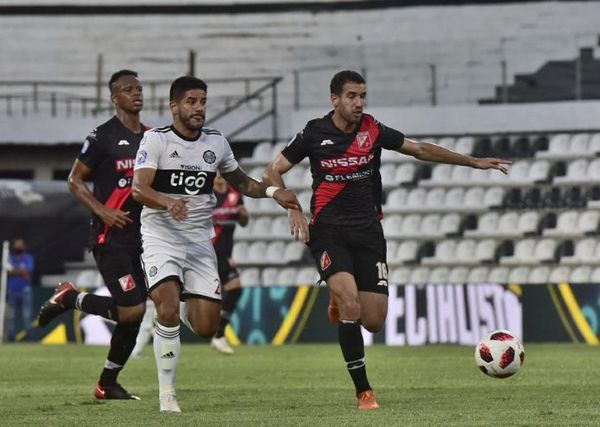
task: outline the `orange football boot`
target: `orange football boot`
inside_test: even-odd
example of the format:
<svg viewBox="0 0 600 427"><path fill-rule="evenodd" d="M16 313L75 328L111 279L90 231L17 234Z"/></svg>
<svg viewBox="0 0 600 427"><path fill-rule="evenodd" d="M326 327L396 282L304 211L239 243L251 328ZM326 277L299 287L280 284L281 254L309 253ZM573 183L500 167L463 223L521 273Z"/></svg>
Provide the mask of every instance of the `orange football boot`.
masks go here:
<svg viewBox="0 0 600 427"><path fill-rule="evenodd" d="M380 408L375 398L374 394L372 390L367 390L362 392L358 396L358 408L366 410L374 410Z"/></svg>

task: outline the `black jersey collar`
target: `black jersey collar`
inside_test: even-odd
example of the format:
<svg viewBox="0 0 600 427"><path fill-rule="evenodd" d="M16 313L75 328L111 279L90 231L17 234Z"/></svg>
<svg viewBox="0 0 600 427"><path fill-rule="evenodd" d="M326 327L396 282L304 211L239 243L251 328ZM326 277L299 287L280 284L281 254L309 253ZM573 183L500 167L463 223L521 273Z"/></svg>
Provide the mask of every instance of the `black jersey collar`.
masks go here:
<svg viewBox="0 0 600 427"><path fill-rule="evenodd" d="M328 121L332 129L336 132L340 134L347 135L355 134L356 133L360 130L364 117L364 113L362 114L360 119L358 123L356 124L355 129L351 132L348 133L344 132L338 128L337 127L333 121L332 117L334 113L334 110L331 110L325 117Z"/></svg>
<svg viewBox="0 0 600 427"><path fill-rule="evenodd" d="M171 124L170 127L171 130L180 138L186 141L193 142L195 142L199 140L201 136L202 132L202 129L200 129L198 136L195 138L190 138L183 135L179 132L177 130L173 124Z"/></svg>

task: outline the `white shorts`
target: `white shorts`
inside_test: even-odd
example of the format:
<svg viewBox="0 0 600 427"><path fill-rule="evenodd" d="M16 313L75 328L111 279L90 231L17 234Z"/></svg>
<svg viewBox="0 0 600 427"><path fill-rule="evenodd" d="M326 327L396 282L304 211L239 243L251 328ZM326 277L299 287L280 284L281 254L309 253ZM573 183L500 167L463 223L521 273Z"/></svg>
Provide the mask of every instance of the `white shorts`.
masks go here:
<svg viewBox="0 0 600 427"><path fill-rule="evenodd" d="M221 301L221 286L218 273L216 257L213 246L210 240L189 244L184 247L171 245L161 241L154 241L144 238L142 260L149 292L155 286L167 278L178 279L182 287L182 298L193 296L217 301Z"/></svg>

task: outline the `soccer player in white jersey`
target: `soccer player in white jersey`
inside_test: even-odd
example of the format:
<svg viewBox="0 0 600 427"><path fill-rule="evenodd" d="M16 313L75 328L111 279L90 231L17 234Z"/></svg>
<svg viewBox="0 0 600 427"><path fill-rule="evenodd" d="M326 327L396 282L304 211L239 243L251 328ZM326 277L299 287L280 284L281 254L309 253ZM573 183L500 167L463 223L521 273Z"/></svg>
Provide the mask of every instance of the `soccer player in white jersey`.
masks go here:
<svg viewBox="0 0 600 427"><path fill-rule="evenodd" d="M142 259L150 295L156 306L157 318L154 351L158 371L160 412L180 412L175 393L175 375L181 347L179 338L180 320L186 323L200 337L211 337L215 334L219 321L221 293L216 257L211 240L214 235L212 212L216 199L213 193L213 183L217 170L236 189L245 196L256 198L271 197L284 208L302 210L293 191L267 185L247 175L239 166L225 137L217 130L204 128L207 96L207 85L201 80L187 75L174 80L170 89L170 107L174 123L168 127L153 129L145 134L137 154L133 184L133 197L145 206L141 215L143 247ZM180 299L185 302L180 314Z"/></svg>

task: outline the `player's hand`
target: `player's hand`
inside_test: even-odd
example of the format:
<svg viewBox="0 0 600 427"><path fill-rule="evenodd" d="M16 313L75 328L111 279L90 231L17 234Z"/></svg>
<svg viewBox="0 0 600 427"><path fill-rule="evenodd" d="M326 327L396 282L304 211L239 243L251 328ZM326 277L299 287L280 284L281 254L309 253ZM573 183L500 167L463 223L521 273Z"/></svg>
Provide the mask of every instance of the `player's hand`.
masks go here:
<svg viewBox="0 0 600 427"><path fill-rule="evenodd" d="M122 229L127 225L132 223L133 221L129 216L129 212L111 208L105 207L97 214L103 222L105 224L109 227L113 228Z"/></svg>
<svg viewBox="0 0 600 427"><path fill-rule="evenodd" d="M175 219L179 221L185 220L188 216L188 208L187 204L190 200L187 198L180 198L178 199L170 199L167 203L167 210L171 216Z"/></svg>
<svg viewBox="0 0 600 427"><path fill-rule="evenodd" d="M291 209L302 210L301 205L297 199L296 194L291 190L282 188L278 188L273 195L273 199L281 206L286 209Z"/></svg>
<svg viewBox="0 0 600 427"><path fill-rule="evenodd" d="M308 242L310 237L309 234L308 223L301 210L295 209L288 209L288 217L290 228L290 232L292 236L296 239L304 242Z"/></svg>
<svg viewBox="0 0 600 427"><path fill-rule="evenodd" d="M508 171L505 165L513 164L511 160L507 160L495 158L476 158L472 167L480 169L495 169L500 171L507 176Z"/></svg>

